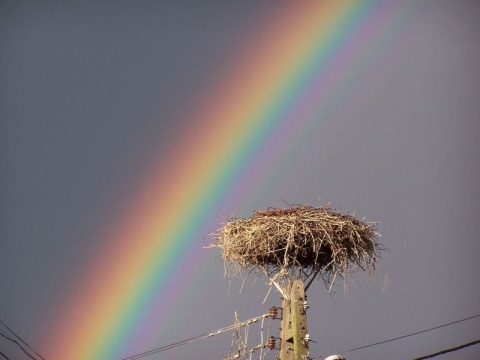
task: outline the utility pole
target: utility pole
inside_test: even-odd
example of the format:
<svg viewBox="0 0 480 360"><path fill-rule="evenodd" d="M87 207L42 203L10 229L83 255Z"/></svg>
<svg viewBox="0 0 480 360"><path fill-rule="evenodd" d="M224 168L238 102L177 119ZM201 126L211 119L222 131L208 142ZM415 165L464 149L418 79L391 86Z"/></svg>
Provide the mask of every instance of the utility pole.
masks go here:
<svg viewBox="0 0 480 360"><path fill-rule="evenodd" d="M306 308L304 305L306 300L303 281L297 279L286 292L290 294L290 300L283 297L282 302L281 342L280 353L280 360L303 360L308 359L309 354L308 345L308 339L306 340L307 331Z"/></svg>
<svg viewBox="0 0 480 360"><path fill-rule="evenodd" d="M352 215L340 213L324 205L319 207L303 205L281 209L256 210L250 218L233 219L225 223L223 227L212 234L217 241L210 246L222 248L222 257L228 269L233 264L233 273L256 270L260 273L264 273L282 294L282 317L279 360L309 360L309 339L306 316L307 307L304 281L310 279L307 288L315 278L321 277L326 285L332 286L337 276L346 277L353 271L359 268L374 273L379 250L383 250L377 239L380 235L376 231L376 223L368 223L355 219ZM262 347L275 348L275 337L271 336ZM272 319L276 318L276 309L272 309L269 315Z"/></svg>

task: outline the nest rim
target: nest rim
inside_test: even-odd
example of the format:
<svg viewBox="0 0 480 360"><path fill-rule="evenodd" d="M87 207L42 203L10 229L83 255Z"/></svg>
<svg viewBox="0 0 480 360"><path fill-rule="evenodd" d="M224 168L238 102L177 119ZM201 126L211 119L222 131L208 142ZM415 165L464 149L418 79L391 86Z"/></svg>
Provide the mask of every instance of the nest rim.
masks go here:
<svg viewBox="0 0 480 360"><path fill-rule="evenodd" d="M252 216L245 218L232 218L224 222L222 227L209 235L216 240L208 247L221 249L226 275L232 277L238 274L262 274L271 279L283 278L289 281L299 279L304 280L321 277L324 283L332 285L338 275L345 279L352 273L362 270L374 275L380 251L384 249L377 239L382 236L377 232L378 222L368 222L356 219L353 214L343 213L329 207L329 203L317 207L301 205L284 209L278 208L269 208L265 210L255 210Z"/></svg>

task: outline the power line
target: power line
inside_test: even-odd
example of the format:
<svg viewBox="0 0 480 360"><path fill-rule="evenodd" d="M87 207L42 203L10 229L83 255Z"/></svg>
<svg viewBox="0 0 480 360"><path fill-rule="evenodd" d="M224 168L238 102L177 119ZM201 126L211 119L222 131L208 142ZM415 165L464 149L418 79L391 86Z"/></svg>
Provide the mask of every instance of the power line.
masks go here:
<svg viewBox="0 0 480 360"><path fill-rule="evenodd" d="M4 358L8 360L10 360L5 354L0 351L0 355Z"/></svg>
<svg viewBox="0 0 480 360"><path fill-rule="evenodd" d="M121 359L122 360L135 360L168 350L200 339L209 337L223 333L234 329L240 326L245 326L257 322L259 319L270 316L270 314L265 314L237 324L236 324L205 334L204 334L166 345L152 350L137 354ZM340 353L346 353L391 342L416 335L452 325L475 318L480 317L480 314L469 317L423 330L379 342L373 343L368 345L362 346L339 352ZM455 351L464 347L470 346L480 342L480 340L475 341L475 342L462 345L458 347L446 350L437 354L427 355L430 357L436 356L446 352ZM426 359L427 357L415 359L414 360Z"/></svg>
<svg viewBox="0 0 480 360"><path fill-rule="evenodd" d="M342 353L346 353L366 348L371 347L390 342L409 337L437 329L448 326L465 321L478 317L480 317L480 314L472 316L466 318L434 327L420 331L401 336L391 339L382 341L367 345L354 348L345 351L339 352Z"/></svg>
<svg viewBox="0 0 480 360"><path fill-rule="evenodd" d="M32 351L39 357L43 360L46 360L37 352L29 345L18 335L4 323L0 320L0 323L6 328L17 338ZM25 351L21 345L17 343L22 349L25 353ZM27 354L27 355L31 356L28 354Z"/></svg>
<svg viewBox="0 0 480 360"><path fill-rule="evenodd" d="M465 344L454 347L449 349L443 350L439 352L424 356L414 359L415 360L421 360L431 358L447 353L457 351L466 347L467 347L480 343L480 340L476 340Z"/></svg>
<svg viewBox="0 0 480 360"><path fill-rule="evenodd" d="M253 323L257 322L261 319L266 317L270 317L270 314L264 314L254 318L222 328L206 334L204 334L187 339L180 341L167 345L148 351L127 357L121 360L134 360L149 356L163 351L169 350L176 347L201 339L211 337L234 329L243 326L247 326Z"/></svg>
<svg viewBox="0 0 480 360"><path fill-rule="evenodd" d="M0 331L0 335L4 337L6 339L18 345L23 352L29 357L33 360L37 360L29 354L23 346L17 341L16 340L9 337L7 335Z"/></svg>
<svg viewBox="0 0 480 360"><path fill-rule="evenodd" d="M174 343L158 348L148 351L134 355L121 359L124 360L131 360L138 359L155 354L156 353L171 349L188 343L205 337L205 335L201 335L199 336L198 336L187 339Z"/></svg>

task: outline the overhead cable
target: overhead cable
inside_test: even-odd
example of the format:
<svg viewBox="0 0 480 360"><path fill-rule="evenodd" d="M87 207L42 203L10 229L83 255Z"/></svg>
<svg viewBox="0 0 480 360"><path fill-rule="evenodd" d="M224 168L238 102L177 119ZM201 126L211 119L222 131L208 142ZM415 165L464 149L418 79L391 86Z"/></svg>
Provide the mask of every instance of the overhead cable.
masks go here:
<svg viewBox="0 0 480 360"><path fill-rule="evenodd" d="M480 343L480 339L461 345L435 353L417 358L413 359L416 360L422 360L431 358L447 353L457 351L464 348Z"/></svg>
<svg viewBox="0 0 480 360"><path fill-rule="evenodd" d="M0 323L7 329L17 338L26 346L37 355L40 359L45 360L41 355L37 352L28 344L18 335L10 328L4 323L0 320ZM20 346L18 343L17 344ZM23 347L22 348L23 350Z"/></svg>
<svg viewBox="0 0 480 360"><path fill-rule="evenodd" d="M148 351L127 357L121 360L134 360L149 356L154 354L174 348L197 340L214 336L225 332L230 331L236 328L249 325L258 321L263 318L272 316L268 313L269 314L264 314L248 320L220 329L214 331L206 334L204 334L187 339L180 341L167 345Z"/></svg>
<svg viewBox="0 0 480 360"><path fill-rule="evenodd" d="M0 336L2 336L6 339L14 343L29 357L33 360L36 360L36 358L32 357L32 356L19 342L14 339L11 338L5 334L1 331L0 332Z"/></svg>
<svg viewBox="0 0 480 360"><path fill-rule="evenodd" d="M434 327L420 331L401 336L394 338L382 341L367 345L354 348L345 351L339 352L342 353L346 353L366 348L371 347L390 342L409 337L434 330L444 327L448 326L465 321L475 318L480 317L480 314L472 316L466 318Z"/></svg>
<svg viewBox="0 0 480 360"><path fill-rule="evenodd" d="M242 326L247 326L263 318L270 317L270 314L264 314L262 315L215 331L190 338L167 345L141 353L137 354L121 359L122 360L135 360L178 347L197 340L206 338L226 332ZM338 353L346 353L391 342L416 335L452 325L458 323L466 321L475 318L480 317L480 314L472 316L448 323L437 326L427 329L404 335L394 338L346 350ZM461 346L460 348L473 345L469 343ZM475 343L480 342L480 341L474 342ZM421 359L414 359L419 360Z"/></svg>

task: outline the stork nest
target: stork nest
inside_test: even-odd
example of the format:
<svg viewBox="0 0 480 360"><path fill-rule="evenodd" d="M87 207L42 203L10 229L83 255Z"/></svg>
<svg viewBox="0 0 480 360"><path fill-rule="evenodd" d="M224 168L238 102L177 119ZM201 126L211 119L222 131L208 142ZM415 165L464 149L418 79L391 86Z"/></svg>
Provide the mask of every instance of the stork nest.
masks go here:
<svg viewBox="0 0 480 360"><path fill-rule="evenodd" d="M318 207L302 205L295 208L256 210L250 218L235 218L228 221L219 229L210 235L216 240L210 247L218 247L222 249L222 257L229 276L247 272L263 273L273 280L282 275L289 280L314 278L320 276L331 287L337 276L344 278L360 269L374 273L379 250L383 250L376 239L381 235L376 232L377 223L360 221L348 214L342 214L331 209L325 205Z"/></svg>

